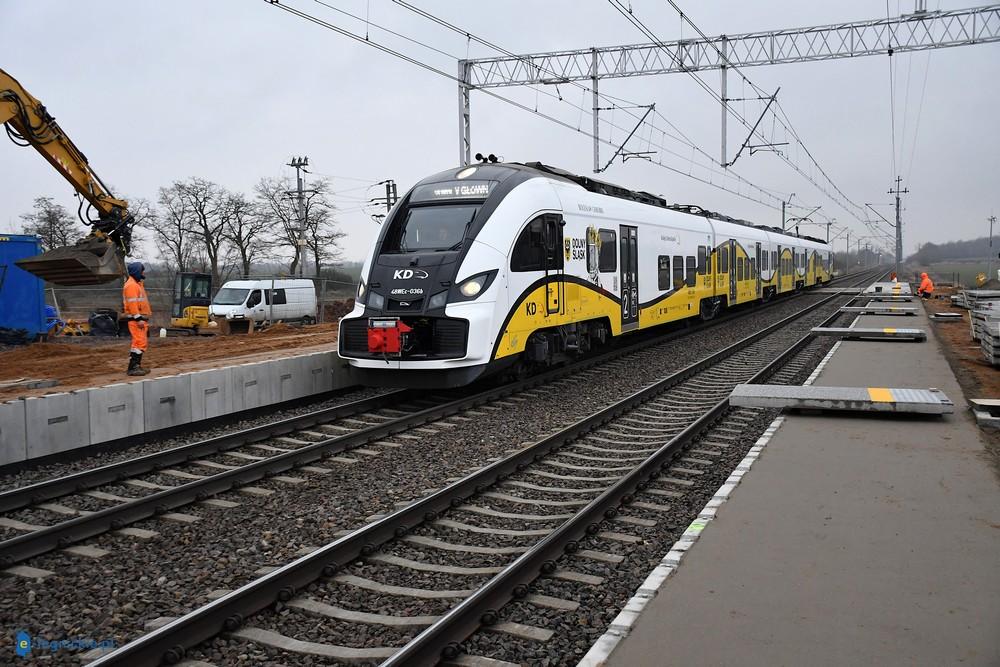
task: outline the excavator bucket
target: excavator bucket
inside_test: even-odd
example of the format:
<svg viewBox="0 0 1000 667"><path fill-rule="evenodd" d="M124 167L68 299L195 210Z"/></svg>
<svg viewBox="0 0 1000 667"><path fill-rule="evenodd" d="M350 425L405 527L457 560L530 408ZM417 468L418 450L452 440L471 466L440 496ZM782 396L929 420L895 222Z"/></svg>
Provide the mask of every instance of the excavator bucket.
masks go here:
<svg viewBox="0 0 1000 667"><path fill-rule="evenodd" d="M118 253L114 244L107 239L89 235L72 246L61 247L30 257L15 261L19 267L51 283L64 286L80 286L106 283L121 278L125 272L123 257Z"/></svg>

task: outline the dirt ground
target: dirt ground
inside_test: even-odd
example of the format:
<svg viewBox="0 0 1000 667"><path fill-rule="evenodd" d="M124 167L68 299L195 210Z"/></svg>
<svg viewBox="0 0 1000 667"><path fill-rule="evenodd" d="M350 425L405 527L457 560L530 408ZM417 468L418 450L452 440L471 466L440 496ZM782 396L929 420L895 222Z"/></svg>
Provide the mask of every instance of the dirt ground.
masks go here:
<svg viewBox="0 0 1000 667"><path fill-rule="evenodd" d="M935 292L940 298L924 301L928 313L943 312L960 312L963 316L961 322L931 322L939 340L942 342L945 354L962 388L966 398L1000 398L1000 368L996 368L987 363L978 342L972 340L970 330L970 312L961 308L952 307L949 296L956 292L952 287L936 288ZM994 463L1000 470L1000 435L994 431L984 430L984 438L994 457Z"/></svg>
<svg viewBox="0 0 1000 667"><path fill-rule="evenodd" d="M147 378L306 353L336 349L338 325L333 323L301 327L280 323L265 331L247 335L184 336L149 339L149 347L143 359L143 366L151 371ZM10 400L26 396L48 394L133 380L125 375L129 354L129 338L67 337L48 342L0 350L0 383L22 378L59 380L59 385L40 389L0 388L0 400Z"/></svg>

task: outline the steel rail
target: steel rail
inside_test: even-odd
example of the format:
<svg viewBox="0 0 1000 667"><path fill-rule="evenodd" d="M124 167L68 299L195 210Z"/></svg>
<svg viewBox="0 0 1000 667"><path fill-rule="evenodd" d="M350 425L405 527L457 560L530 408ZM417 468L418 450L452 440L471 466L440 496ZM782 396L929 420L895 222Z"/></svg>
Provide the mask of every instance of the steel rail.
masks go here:
<svg viewBox="0 0 1000 667"><path fill-rule="evenodd" d="M381 667L406 667L437 664L441 660L454 660L463 652L459 644L483 626L493 625L500 620L499 609L510 602L525 597L529 591L528 585L540 576L552 573L557 569L556 560L565 554L575 553L579 549L578 540L599 533L601 522L612 519L655 479L668 470L677 454L693 442L729 409L729 397L726 397L630 471L478 589L382 663ZM814 339L812 333L807 333L748 380L745 384L756 384L765 380ZM827 326L842 315L836 311L819 326Z"/></svg>
<svg viewBox="0 0 1000 667"><path fill-rule="evenodd" d="M408 531L423 522L435 520L441 511L458 506L579 437L596 429L694 375L728 357L835 299L850 295L835 293L678 371L663 379L511 455L493 463L383 518L375 521L311 553L281 567L123 646L92 663L93 667L112 665L145 665L174 664L183 660L187 649L224 631L233 631L239 628L247 617L278 601L288 601L299 591L319 577L333 577L342 566L357 558L373 554L382 543L407 535Z"/></svg>
<svg viewBox="0 0 1000 667"><path fill-rule="evenodd" d="M226 451L248 444L287 434L333 420L374 410L402 401L407 390L398 390L230 433L138 457L0 492L0 512L7 512L105 484L117 482L129 477Z"/></svg>
<svg viewBox="0 0 1000 667"><path fill-rule="evenodd" d="M648 347L708 329L759 312L758 308L726 314L696 327L678 330L643 340L513 383L412 413L396 420L316 442L298 449L145 496L71 519L0 542L0 564L7 566L127 525L250 483L389 436L396 433L594 366ZM355 414L382 406L392 398L408 395L401 390L190 444L0 493L0 511L10 511L141 474L243 446L315 424L334 415Z"/></svg>

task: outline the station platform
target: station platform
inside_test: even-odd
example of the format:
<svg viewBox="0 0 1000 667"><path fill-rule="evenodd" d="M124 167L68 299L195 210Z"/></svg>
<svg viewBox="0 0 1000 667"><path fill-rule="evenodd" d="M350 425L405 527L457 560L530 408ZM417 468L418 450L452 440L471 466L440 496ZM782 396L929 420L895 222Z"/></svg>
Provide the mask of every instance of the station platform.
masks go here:
<svg viewBox="0 0 1000 667"><path fill-rule="evenodd" d="M837 413L781 415L734 474L735 484L727 501L698 519L664 559L618 618L580 664L619 667L674 665L1000 665L1000 485L956 379L934 335L926 342L903 345L889 341L841 341L812 381L818 386L938 388L955 403L955 413L934 417L891 417ZM893 327L894 317L859 315L857 327ZM915 327L933 331L922 305L917 304Z"/></svg>

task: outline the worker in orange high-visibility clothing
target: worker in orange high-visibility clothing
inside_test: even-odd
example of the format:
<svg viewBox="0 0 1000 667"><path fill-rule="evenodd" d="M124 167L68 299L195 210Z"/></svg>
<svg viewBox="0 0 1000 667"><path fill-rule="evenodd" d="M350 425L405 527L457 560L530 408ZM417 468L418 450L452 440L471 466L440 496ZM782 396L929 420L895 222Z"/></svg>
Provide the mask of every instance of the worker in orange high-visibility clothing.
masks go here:
<svg viewBox="0 0 1000 667"><path fill-rule="evenodd" d="M144 264L137 262L127 264L127 269L129 276L123 287L123 305L131 338L130 358L127 375L132 376L145 376L149 371L141 367L142 356L147 347L147 338L148 324L151 313L149 302L143 285L144 275Z"/></svg>
<svg viewBox="0 0 1000 667"><path fill-rule="evenodd" d="M934 289L933 283L926 272L921 274L921 281L917 292L920 297L927 299L932 298Z"/></svg>

